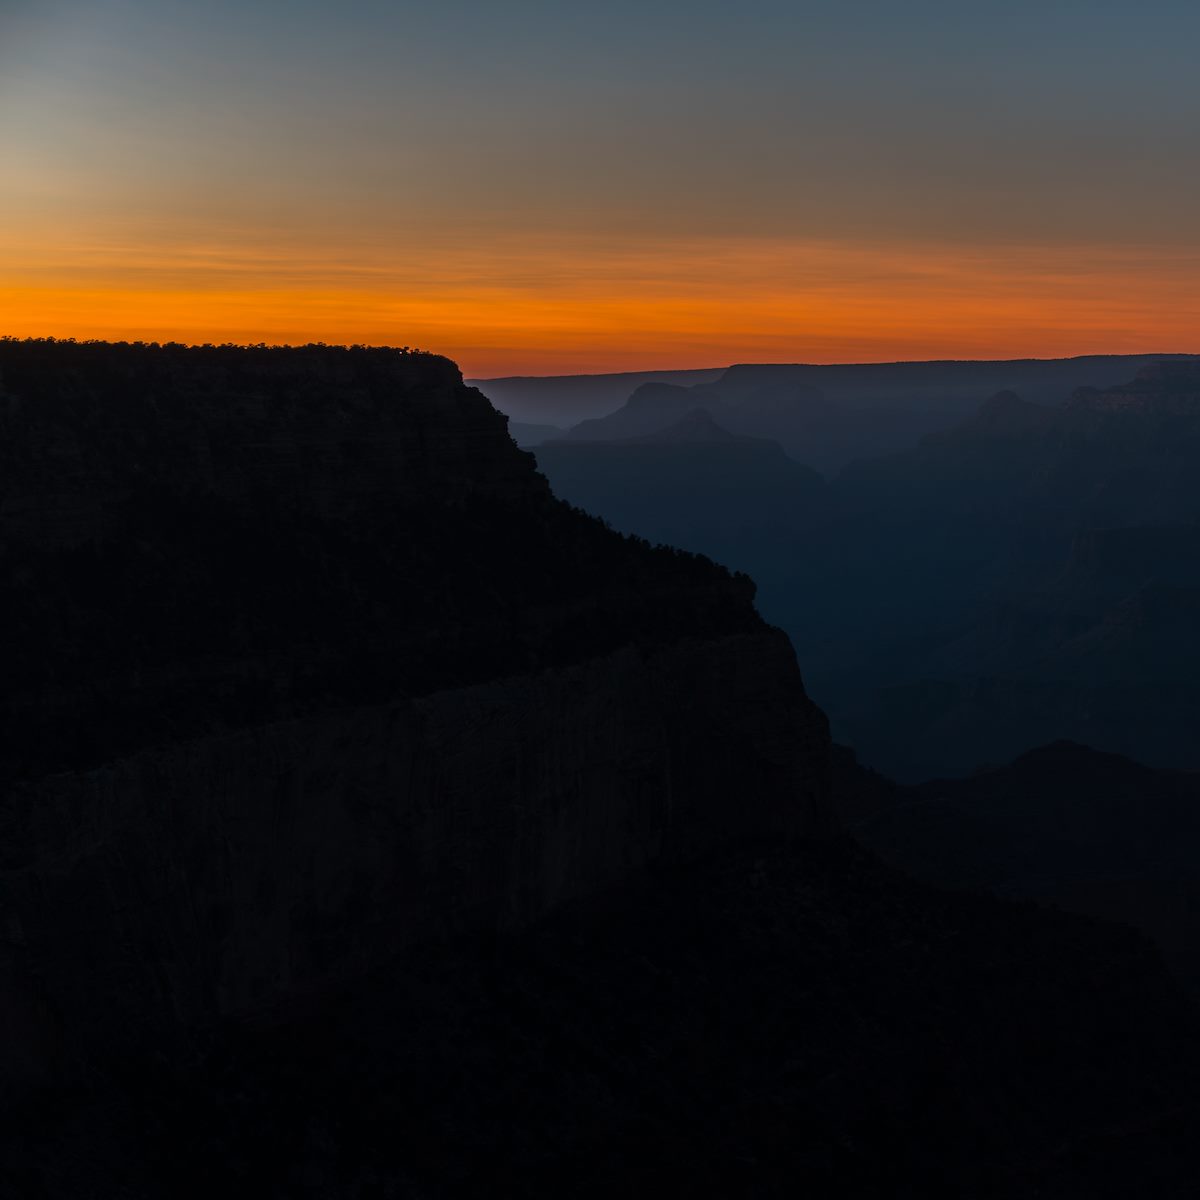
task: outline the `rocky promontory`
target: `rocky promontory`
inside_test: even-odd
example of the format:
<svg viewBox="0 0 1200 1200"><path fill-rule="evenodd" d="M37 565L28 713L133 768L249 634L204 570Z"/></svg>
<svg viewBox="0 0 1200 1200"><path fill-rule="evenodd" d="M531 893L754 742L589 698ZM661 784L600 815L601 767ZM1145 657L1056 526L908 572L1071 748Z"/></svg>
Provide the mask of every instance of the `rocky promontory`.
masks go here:
<svg viewBox="0 0 1200 1200"><path fill-rule="evenodd" d="M0 816L0 1055L7 1101L106 1057L188 1048L214 1022L329 989L420 941L517 927L569 898L605 889L659 857L684 858L738 834L819 832L828 827L826 721L806 697L790 644L755 614L752 585L706 560L622 537L556 499L492 406L443 358L415 352L315 347L286 349L9 342L0 343L0 559L6 663Z"/></svg>

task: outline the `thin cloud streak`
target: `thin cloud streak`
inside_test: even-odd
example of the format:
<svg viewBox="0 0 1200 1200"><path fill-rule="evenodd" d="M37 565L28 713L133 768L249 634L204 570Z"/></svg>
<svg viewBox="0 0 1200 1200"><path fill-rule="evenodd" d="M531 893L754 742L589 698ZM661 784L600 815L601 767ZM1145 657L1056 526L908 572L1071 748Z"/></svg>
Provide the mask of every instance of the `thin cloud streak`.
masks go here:
<svg viewBox="0 0 1200 1200"><path fill-rule="evenodd" d="M0 237L0 327L11 333L214 341L237 340L418 343L456 356L469 374L643 368L665 361L806 360L1038 356L1123 350L1196 350L1200 297L1195 286L1200 257L1160 247L958 247L761 239L496 238L476 242L431 238L417 248L374 236L318 248L285 238L272 243L250 229L217 240L193 241L179 234L147 240L44 240L34 252Z"/></svg>

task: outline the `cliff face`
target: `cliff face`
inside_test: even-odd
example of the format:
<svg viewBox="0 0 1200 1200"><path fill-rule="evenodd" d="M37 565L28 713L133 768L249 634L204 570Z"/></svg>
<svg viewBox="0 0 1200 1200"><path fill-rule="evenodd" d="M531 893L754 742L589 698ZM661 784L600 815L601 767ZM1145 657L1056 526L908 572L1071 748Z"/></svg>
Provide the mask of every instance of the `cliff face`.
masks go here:
<svg viewBox="0 0 1200 1200"><path fill-rule="evenodd" d="M452 503L477 494L511 502L547 491L528 458L511 452L505 421L478 392L464 387L452 362L429 354L350 352L318 347L280 351L229 349L198 351L93 345L8 343L0 353L0 419L3 423L5 480L0 526L6 539L30 538L43 548L95 542L118 529L130 499L155 487L171 492L200 492L255 508L282 503L323 520L352 516L385 499L407 504Z"/></svg>
<svg viewBox="0 0 1200 1200"><path fill-rule="evenodd" d="M348 704L374 702L558 666L638 644L761 630L749 584L706 561L629 542L554 501L531 456L515 449L502 418L446 361L435 356L316 348L288 351L119 347L7 343L0 345L0 371L6 412L0 533L0 625L7 639L0 778L99 763L143 746Z"/></svg>
<svg viewBox="0 0 1200 1200"><path fill-rule="evenodd" d="M504 419L441 358L376 351L244 351L0 343L0 373L7 416L0 538L9 656L0 833L0 1069L9 1099L93 1058L192 1045L198 1028L347 980L420 939L520 925L565 899L608 887L656 857L692 854L736 834L825 830L827 746L824 718L806 698L788 641L756 617L749 583L706 561L622 538L552 498L532 461L507 438Z"/></svg>

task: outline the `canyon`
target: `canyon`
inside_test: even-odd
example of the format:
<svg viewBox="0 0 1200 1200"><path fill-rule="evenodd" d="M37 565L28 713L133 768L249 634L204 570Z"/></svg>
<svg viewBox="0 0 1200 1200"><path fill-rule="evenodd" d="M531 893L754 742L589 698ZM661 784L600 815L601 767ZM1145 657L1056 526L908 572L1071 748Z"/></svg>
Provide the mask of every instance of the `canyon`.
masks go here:
<svg viewBox="0 0 1200 1200"><path fill-rule="evenodd" d="M1196 1028L1190 1003L1146 937L1094 918L941 889L890 868L844 833L893 801L891 786L844 767L786 636L758 614L753 580L701 556L621 534L556 497L499 412L444 358L412 351L326 347L198 347L0 340L0 625L7 668L0 705L0 1190L15 1196L410 1196L680 1194L923 1196L1123 1195L1195 1179ZM819 493L820 481L753 437L728 438L704 416L664 438L631 443L649 465L665 454L678 471L728 445L768 491ZM918 860L921 840L881 823L871 837Z"/></svg>

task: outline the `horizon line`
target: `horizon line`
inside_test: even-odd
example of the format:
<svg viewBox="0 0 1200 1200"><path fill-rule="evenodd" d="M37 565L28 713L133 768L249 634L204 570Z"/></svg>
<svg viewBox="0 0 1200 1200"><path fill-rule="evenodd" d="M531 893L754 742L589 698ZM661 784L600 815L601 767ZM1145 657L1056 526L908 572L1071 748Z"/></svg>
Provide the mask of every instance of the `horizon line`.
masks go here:
<svg viewBox="0 0 1200 1200"><path fill-rule="evenodd" d="M534 371L502 375L467 375L454 355L429 348L391 343L308 341L283 342L245 341L199 342L134 338L120 338L0 334L0 343L59 343L79 345L138 346L149 348L272 350L328 349L337 350L385 351L441 357L457 366L466 384L493 383L532 379L545 380L614 378L666 374L706 373L730 370L735 367L795 367L818 368L887 367L958 364L1063 362L1107 358L1200 358L1200 351L1170 350L995 357L954 357L868 360L834 360L823 362L799 360L736 360L722 364L701 366L659 367L631 370L538 373Z"/></svg>

